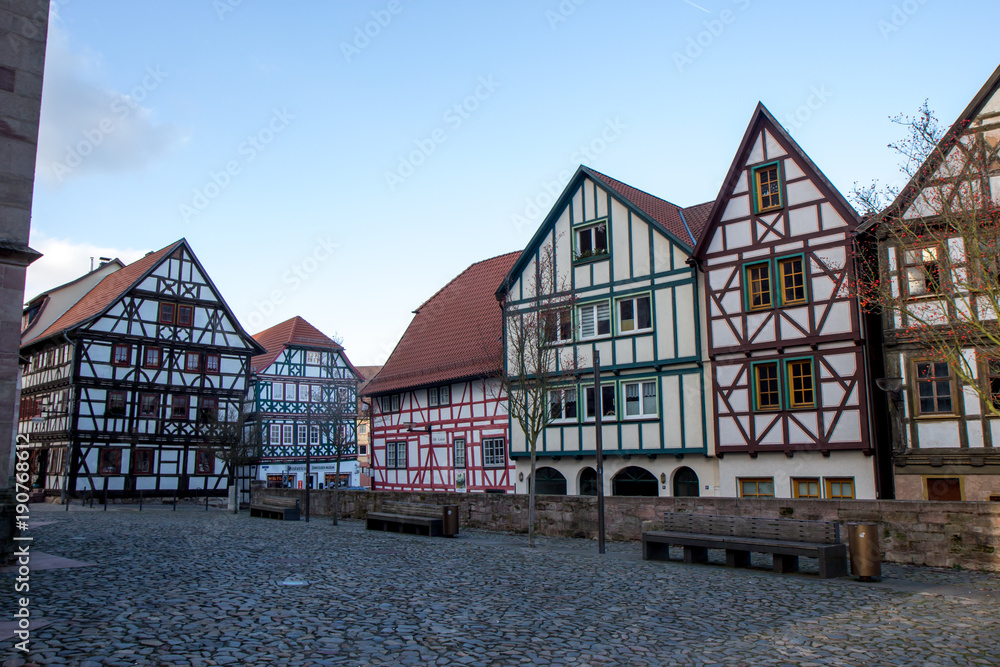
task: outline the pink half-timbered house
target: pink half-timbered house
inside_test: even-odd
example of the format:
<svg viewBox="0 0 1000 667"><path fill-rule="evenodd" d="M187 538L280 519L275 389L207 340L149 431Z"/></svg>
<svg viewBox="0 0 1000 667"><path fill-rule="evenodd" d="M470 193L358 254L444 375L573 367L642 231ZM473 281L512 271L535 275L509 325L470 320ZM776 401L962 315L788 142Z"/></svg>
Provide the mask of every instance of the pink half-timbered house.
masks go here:
<svg viewBox="0 0 1000 667"><path fill-rule="evenodd" d="M372 399L371 466L375 490L513 492L513 465L509 455L507 403L498 376L502 366L502 311L493 294L520 254L513 252L473 264L417 309L413 319L384 366L365 388L364 395Z"/></svg>
<svg viewBox="0 0 1000 667"><path fill-rule="evenodd" d="M854 279L852 234L859 222L856 212L762 104L757 106L693 255L703 271L711 390L706 397L715 421L715 449L719 462L721 495L747 497L876 498L877 487L870 407L871 387L865 320L848 287Z"/></svg>

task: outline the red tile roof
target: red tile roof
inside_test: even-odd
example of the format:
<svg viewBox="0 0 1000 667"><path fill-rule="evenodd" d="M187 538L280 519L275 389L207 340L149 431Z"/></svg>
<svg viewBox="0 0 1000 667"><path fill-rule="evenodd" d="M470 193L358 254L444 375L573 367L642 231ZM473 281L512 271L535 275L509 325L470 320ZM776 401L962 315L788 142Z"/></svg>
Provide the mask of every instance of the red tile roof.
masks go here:
<svg viewBox="0 0 1000 667"><path fill-rule="evenodd" d="M30 342L35 343L73 328L102 313L122 296L162 259L184 243L184 238L158 251L149 253L142 258L107 276L40 334Z"/></svg>
<svg viewBox="0 0 1000 667"><path fill-rule="evenodd" d="M254 356L251 360L251 370L260 372L269 367L287 345L292 345L337 351L344 350L340 345L317 329L300 316L296 316L252 336L268 352Z"/></svg>
<svg viewBox="0 0 1000 667"><path fill-rule="evenodd" d="M711 208L711 202L683 209L676 205L589 168L585 168L634 207L643 212L666 229L680 241L690 247L694 246L707 217L707 210L702 214L702 207Z"/></svg>
<svg viewBox="0 0 1000 667"><path fill-rule="evenodd" d="M447 284L417 310L413 319L382 369L367 386L364 395L374 395L443 382L488 375L499 371L502 366L502 312L494 293L520 255L517 251L475 263Z"/></svg>

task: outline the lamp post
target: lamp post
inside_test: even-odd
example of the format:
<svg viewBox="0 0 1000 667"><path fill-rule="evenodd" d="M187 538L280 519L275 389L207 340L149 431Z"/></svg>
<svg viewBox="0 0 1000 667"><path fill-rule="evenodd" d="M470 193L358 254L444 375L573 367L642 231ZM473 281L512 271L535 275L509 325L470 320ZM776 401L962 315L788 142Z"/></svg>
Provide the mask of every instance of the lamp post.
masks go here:
<svg viewBox="0 0 1000 667"><path fill-rule="evenodd" d="M598 531L598 544L599 554L605 554L605 504L603 480L603 442L602 423L603 405L600 380L600 354L595 345L593 353L594 359L594 388L595 426L597 493Z"/></svg>

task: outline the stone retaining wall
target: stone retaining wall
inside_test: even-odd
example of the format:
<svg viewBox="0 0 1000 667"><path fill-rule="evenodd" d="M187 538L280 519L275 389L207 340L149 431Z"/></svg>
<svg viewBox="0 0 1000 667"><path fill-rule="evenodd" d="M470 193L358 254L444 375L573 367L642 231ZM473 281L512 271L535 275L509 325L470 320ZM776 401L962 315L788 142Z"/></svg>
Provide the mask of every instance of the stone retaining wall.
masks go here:
<svg viewBox="0 0 1000 667"><path fill-rule="evenodd" d="M883 559L889 562L993 571L1000 571L1000 503L903 501L839 501L823 500L641 497L607 497L606 502L606 535L609 540L636 540L640 538L643 521L657 521L667 511L726 515L837 521L842 525L842 539L846 541L848 523L864 522L878 523ZM460 505L460 526L493 530L527 533L528 496L514 494L402 492L340 490L341 516L361 519L369 511L380 509L383 500L395 500ZM536 501L537 534L597 539L596 498L577 496L537 496ZM311 514L320 517L331 516L333 491L311 491ZM262 483L251 491L255 500L261 493L299 498L304 509L304 490L262 488Z"/></svg>

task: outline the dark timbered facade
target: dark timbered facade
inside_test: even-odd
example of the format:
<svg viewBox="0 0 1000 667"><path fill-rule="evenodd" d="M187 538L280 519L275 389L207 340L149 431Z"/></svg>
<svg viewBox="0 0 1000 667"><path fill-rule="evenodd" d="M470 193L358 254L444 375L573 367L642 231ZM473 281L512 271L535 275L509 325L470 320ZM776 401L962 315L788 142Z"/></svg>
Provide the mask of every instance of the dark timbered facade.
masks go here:
<svg viewBox="0 0 1000 667"><path fill-rule="evenodd" d="M107 491L113 496L148 495L224 494L229 470L208 448L220 422L235 419L247 390L250 356L263 351L242 328L184 239L124 267L112 264L100 268L104 276L87 290L75 282L34 300L25 315L22 349L23 379L19 435L30 443L33 483L50 495L77 495L88 490ZM34 318L45 318L48 308L66 309L40 332Z"/></svg>
<svg viewBox="0 0 1000 667"><path fill-rule="evenodd" d="M703 275L707 343L707 404L715 424L715 450L719 460L721 495L748 497L876 498L877 490L869 409L871 388L864 319L850 287L855 279L853 233L859 221L856 212L762 104L758 105L708 218L706 229L694 253Z"/></svg>
<svg viewBox="0 0 1000 667"><path fill-rule="evenodd" d="M341 486L358 486L360 480L357 459L357 422L358 386L362 377L349 360L343 347L301 318L297 316L257 334L253 337L267 352L252 358L252 379L249 396L251 407L248 421L257 429L262 443L259 477L271 487L298 488L331 488L338 479Z"/></svg>

